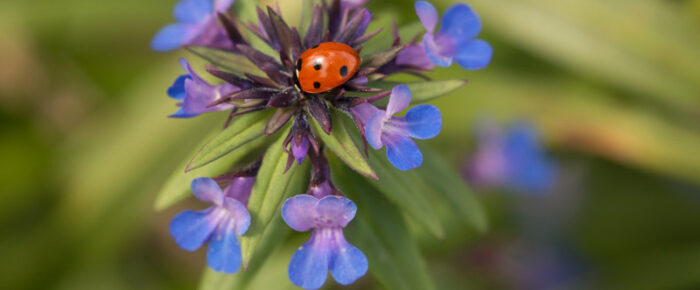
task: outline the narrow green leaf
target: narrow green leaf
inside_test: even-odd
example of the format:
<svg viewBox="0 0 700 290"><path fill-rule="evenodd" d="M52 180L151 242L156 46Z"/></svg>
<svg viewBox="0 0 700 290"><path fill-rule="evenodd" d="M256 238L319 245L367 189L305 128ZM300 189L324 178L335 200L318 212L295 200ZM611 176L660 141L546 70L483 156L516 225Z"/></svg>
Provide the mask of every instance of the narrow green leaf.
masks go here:
<svg viewBox="0 0 700 290"><path fill-rule="evenodd" d="M365 253L370 263L370 271L380 283L388 289L435 289L415 238L411 236L399 210L380 194L375 187L368 184L364 178L346 169L338 162L333 162L333 172L335 184L357 204L358 212L352 224L345 229L347 239Z"/></svg>
<svg viewBox="0 0 700 290"><path fill-rule="evenodd" d="M245 72L257 75L264 75L264 73L256 66L248 60L248 58L243 55L235 54L230 52L213 49L205 47L196 46L192 46L185 49L204 59L223 70L230 72L241 74Z"/></svg>
<svg viewBox="0 0 700 290"><path fill-rule="evenodd" d="M201 167L214 161L244 145L264 135L266 125L266 121L271 117L272 111L263 111L255 112L239 116L226 128L209 141L194 157L188 165L186 170L189 171Z"/></svg>
<svg viewBox="0 0 700 290"><path fill-rule="evenodd" d="M246 164L257 156L257 153L262 153L264 146L270 142L269 138L257 138L243 145L234 151L228 154L206 166L187 172L185 171L190 159L185 159L170 176L158 194L155 203L155 210L159 211L167 208L190 195L190 184L193 179L200 177L211 177L223 174L235 167L242 166ZM205 143L196 148L201 148Z"/></svg>
<svg viewBox="0 0 700 290"><path fill-rule="evenodd" d="M411 103L413 104L422 103L448 94L460 88L468 82L465 80L453 79L451 80L446 80L424 81L408 83L404 83L411 89ZM371 87L375 87L388 90L401 83L397 82L377 81L379 82L374 82L369 85Z"/></svg>
<svg viewBox="0 0 700 290"><path fill-rule="evenodd" d="M484 210L462 177L436 152L427 146L421 148L424 158L422 166L416 169L416 173L449 204L457 215L463 219L467 224L473 227L480 232L484 232L487 227L487 220Z"/></svg>
<svg viewBox="0 0 700 290"><path fill-rule="evenodd" d="M435 236L439 238L444 235L444 231L438 215L427 196L434 193L414 171L400 171L390 164L383 153L384 149L379 150L370 150L370 164L377 171L378 180L368 180L381 192L411 216L417 222L421 224Z"/></svg>
<svg viewBox="0 0 700 290"><path fill-rule="evenodd" d="M327 135L315 119L312 126L315 136L321 139L326 146L337 156L350 167L362 175L372 178L377 179L377 176L365 157L360 151L353 140L348 131L348 127L342 121L341 113L337 111L333 111L331 115L332 119L333 129L331 135Z"/></svg>
<svg viewBox="0 0 700 290"><path fill-rule="evenodd" d="M274 231L272 228L273 220L280 215L280 208L284 199L293 194L298 194L302 193L304 184L306 180L305 174L308 170L304 166L299 166L293 165L288 172L284 172L287 162L288 155L283 150L283 141L286 136L282 135L276 142L271 145L266 153L256 179L249 202L248 207L251 217L251 224L249 230L240 240L244 267L248 266L257 250L256 250L264 237L273 234L268 234L267 231Z"/></svg>

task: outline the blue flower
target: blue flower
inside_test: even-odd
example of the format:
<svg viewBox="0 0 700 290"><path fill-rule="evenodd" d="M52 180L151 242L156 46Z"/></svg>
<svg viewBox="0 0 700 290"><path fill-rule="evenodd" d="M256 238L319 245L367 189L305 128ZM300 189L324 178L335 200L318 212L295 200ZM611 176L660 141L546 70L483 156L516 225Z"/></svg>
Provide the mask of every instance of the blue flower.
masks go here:
<svg viewBox="0 0 700 290"><path fill-rule="evenodd" d="M250 194L255 177L240 177L233 180L232 184L223 193L215 180L208 178L200 178L193 180L191 185L192 191L196 198L202 201L214 204L205 210L198 211L186 210L174 217L170 224L170 232L178 245L185 250L194 251L201 247L204 243L209 242L209 246L207 254L207 264L216 271L226 273L235 273L240 268L241 260L241 251L237 236L243 235L248 229L250 222L250 216L244 204Z"/></svg>
<svg viewBox="0 0 700 290"><path fill-rule="evenodd" d="M182 46L195 45L228 50L233 48L233 45L229 39L224 28L218 24L216 13L224 13L229 9L234 0L181 0L174 8L174 16L177 22L166 26L157 33L152 40L151 45L153 50L164 52L176 49Z"/></svg>
<svg viewBox="0 0 700 290"><path fill-rule="evenodd" d="M409 170L422 165L422 154L412 138L423 139L429 139L438 135L441 129L442 123L440 111L437 107L430 105L419 105L409 110L404 117L393 116L398 112L402 111L410 104L411 94L410 89L404 85L397 85L392 90L386 111L377 109L369 118L364 126L367 142L375 149L379 149L383 146L387 146L387 158L395 167L401 170Z"/></svg>
<svg viewBox="0 0 700 290"><path fill-rule="evenodd" d="M536 130L531 125L520 123L512 126L505 132L493 127L482 127L479 138L479 144L477 152L467 167L467 176L474 185L484 187L504 187L515 191L527 193L544 193L555 183L557 172L555 164L547 157L541 146Z"/></svg>
<svg viewBox="0 0 700 290"><path fill-rule="evenodd" d="M451 6L442 17L439 31L435 31L439 14L433 5L424 1L419 1L414 4L416 12L427 32L424 34L422 44L409 46L397 56L397 64L410 65L425 69L430 69L435 65L443 67L449 67L455 61L464 68L470 70L476 70L484 68L489 64L493 52L491 47L485 40L475 39L481 29L481 23L478 17L468 5L461 3Z"/></svg>
<svg viewBox="0 0 700 290"><path fill-rule="evenodd" d="M181 66L188 73L178 77L167 91L169 96L181 102L179 103L180 109L169 117L186 118L196 116L202 113L232 109L233 105L226 103L219 104L208 108L208 105L220 98L239 91L237 87L228 83L224 83L220 85L211 85L199 77L192 69L186 59L182 58L180 61Z"/></svg>
<svg viewBox="0 0 700 290"><path fill-rule="evenodd" d="M289 198L282 207L282 215L285 222L294 230L302 232L312 230L311 238L295 252L289 264L288 273L290 279L295 285L308 289L318 289L324 284L330 270L332 276L339 284L348 285L365 275L368 269L368 262L362 251L347 242L344 237L342 229L354 218L357 209L355 204L350 200L341 196L328 195L320 199L307 194L303 194Z"/></svg>

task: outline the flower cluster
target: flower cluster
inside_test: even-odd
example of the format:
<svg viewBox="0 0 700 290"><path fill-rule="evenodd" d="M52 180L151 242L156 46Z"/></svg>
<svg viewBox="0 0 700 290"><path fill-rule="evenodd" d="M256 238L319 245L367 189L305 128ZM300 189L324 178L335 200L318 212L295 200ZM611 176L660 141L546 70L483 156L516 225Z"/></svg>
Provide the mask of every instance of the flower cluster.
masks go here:
<svg viewBox="0 0 700 290"><path fill-rule="evenodd" d="M474 39L481 27L478 17L466 4L457 4L447 10L436 33L437 11L428 2L416 2L416 12L427 30L422 41L403 43L395 26L393 42L382 50L365 55L362 48L383 30L366 31L373 17L365 5L368 0L340 0L322 1L314 6L307 27L290 27L273 7L257 8L257 23L240 21L229 12L234 0L182 0L173 9L177 23L166 26L152 40L152 49L160 51L198 47L222 57L203 57L212 62L205 70L221 83L210 83L196 73L185 58L179 61L185 73L177 78L167 92L180 108L170 117L187 118L214 111L229 111L225 127L242 115L271 110L263 135L271 136L287 127L282 150L287 153L287 168L310 160L313 172L308 192L288 199L281 208L282 218L294 231L312 231L310 240L298 249L290 261L288 277L296 285L310 289L322 287L329 273L339 284L347 285L364 276L370 266L363 252L346 241L342 230L354 218L357 208L354 202L345 197L332 183L323 140L319 134L334 136L334 115L344 113L356 124L358 137L375 150L385 147L388 161L400 170L409 170L422 165L423 156L413 139L429 139L438 135L443 124L439 108L431 105L415 105L402 116L397 115L411 105L412 92L409 85L392 85L388 91L386 78L403 73L429 79L424 73L436 66L448 66L453 59L466 69L481 69L489 63L492 50L486 41ZM194 179L191 190L199 200L214 204L204 211L186 211L173 218L170 229L178 245L186 250L194 250L209 242L208 265L218 272L233 273L239 269L242 259L238 237L244 234L252 221L246 206L261 163L257 162L237 172L216 177ZM356 146L346 138L347 146ZM234 58L237 63L225 63Z"/></svg>
<svg viewBox="0 0 700 290"><path fill-rule="evenodd" d="M518 123L511 126L505 131L492 124L487 123L478 128L478 148L472 159L467 162L465 173L468 180L475 186L487 188L502 188L525 193L544 193L554 185L557 173L556 166L546 155L541 146L537 133L534 128L526 123Z"/></svg>

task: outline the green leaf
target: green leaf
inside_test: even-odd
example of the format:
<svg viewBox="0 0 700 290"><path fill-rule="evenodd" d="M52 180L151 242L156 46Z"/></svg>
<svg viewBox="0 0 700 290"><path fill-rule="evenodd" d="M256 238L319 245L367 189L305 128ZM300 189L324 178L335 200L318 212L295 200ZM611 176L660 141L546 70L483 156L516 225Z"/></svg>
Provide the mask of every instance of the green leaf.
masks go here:
<svg viewBox="0 0 700 290"><path fill-rule="evenodd" d="M411 103L413 104L422 103L448 94L460 88L468 82L465 80L453 79L451 80L445 80L425 81L405 83L381 81L370 83L369 87L375 87L388 90L399 84L405 84L411 89ZM387 103L384 99L380 104Z"/></svg>
<svg viewBox="0 0 700 290"><path fill-rule="evenodd" d="M331 135L326 134L315 119L312 123L312 127L314 131L314 136L320 138L327 147L347 165L362 175L372 178L377 179L377 176L365 157L359 150L349 133L347 125L343 123L341 113L334 110L331 113L333 127Z"/></svg>
<svg viewBox="0 0 700 290"><path fill-rule="evenodd" d="M242 74L247 72L256 75L265 75L257 66L250 62L248 58L243 55L235 54L230 52L197 46L190 46L185 49L204 59L223 70L234 73Z"/></svg>
<svg viewBox="0 0 700 290"><path fill-rule="evenodd" d="M370 265L369 269L376 279L388 289L435 289L415 238L410 235L408 228L400 212L390 201L386 199L362 177L344 168L338 161L333 164L333 179L338 187L351 199L357 204L358 212L351 225L345 229L347 239L364 252L368 259Z"/></svg>
<svg viewBox="0 0 700 290"><path fill-rule="evenodd" d="M439 218L427 195L434 194L433 190L424 183L421 177L417 175L414 171L400 171L388 162L387 158L382 154L385 149L379 150L370 150L370 164L376 170L379 180L370 180L368 181L380 190L385 196L391 200L407 213L417 222L421 224L435 236L439 238L444 236L444 231Z"/></svg>
<svg viewBox="0 0 700 290"><path fill-rule="evenodd" d="M257 249L263 238L274 234L267 231L274 231L274 219L280 216L280 210L283 200L293 194L298 194L302 193L306 181L305 174L308 173L307 162L300 166L294 165L285 173L288 155L284 152L283 145L286 134L280 137L276 142L271 145L265 155L249 200L248 209L251 216L251 224L249 230L240 240L244 267L248 266L255 254L259 252Z"/></svg>
<svg viewBox="0 0 700 290"><path fill-rule="evenodd" d="M189 171L203 166L212 162L250 142L264 135L266 125L266 121L270 118L272 112L268 110L250 113L239 116L226 128L218 134L205 145L200 150L189 163L186 170Z"/></svg>
<svg viewBox="0 0 700 290"><path fill-rule="evenodd" d="M438 154L428 146L423 146L421 150L424 156L423 163L420 167L415 169L417 174L436 192L446 201L456 214L471 226L481 233L485 231L487 227L487 220L484 210L462 177Z"/></svg>
<svg viewBox="0 0 700 290"><path fill-rule="evenodd" d="M190 184L193 179L200 177L211 177L223 174L237 166L242 166L253 160L257 154L263 152L262 148L270 142L269 138L257 138L240 147L232 152L214 161L207 166L186 172L187 165L190 159L185 159L183 163L174 171L163 186L156 199L155 204L155 210L159 211L167 208L190 195ZM201 148L205 143L196 148Z"/></svg>

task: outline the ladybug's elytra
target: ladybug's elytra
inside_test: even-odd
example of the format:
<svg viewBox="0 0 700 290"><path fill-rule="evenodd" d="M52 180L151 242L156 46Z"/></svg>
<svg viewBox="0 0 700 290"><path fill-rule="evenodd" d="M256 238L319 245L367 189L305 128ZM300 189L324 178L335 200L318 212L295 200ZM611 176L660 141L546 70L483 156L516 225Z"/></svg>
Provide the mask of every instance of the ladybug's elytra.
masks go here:
<svg viewBox="0 0 700 290"><path fill-rule="evenodd" d="M324 42L307 50L301 54L296 64L297 79L301 90L310 93L321 93L332 89L341 85L350 79L357 71L360 65L360 57L358 53L348 45L337 42Z"/></svg>

